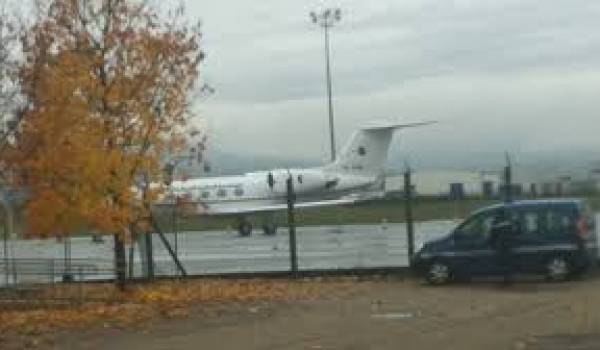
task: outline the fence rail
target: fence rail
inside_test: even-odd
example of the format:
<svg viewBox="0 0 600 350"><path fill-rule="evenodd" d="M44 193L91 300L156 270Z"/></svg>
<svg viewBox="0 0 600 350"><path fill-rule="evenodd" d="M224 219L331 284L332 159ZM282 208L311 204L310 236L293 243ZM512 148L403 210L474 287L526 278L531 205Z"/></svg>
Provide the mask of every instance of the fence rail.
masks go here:
<svg viewBox="0 0 600 350"><path fill-rule="evenodd" d="M0 262L0 308L24 308L41 304L54 307L66 304L111 300L115 297L110 293L103 293L101 288L91 288L87 282L101 279L106 280L106 276L114 275L113 261L107 260L79 259L67 260L63 259L5 259Z"/></svg>
<svg viewBox="0 0 600 350"><path fill-rule="evenodd" d="M116 296L99 294L92 288L102 284L86 282L111 282L116 275L112 240L93 241L86 237L75 237L70 240L70 250L64 249L64 243L51 240L10 240L6 255L0 257L0 300L26 300L55 302L73 300L77 302L111 298ZM389 274L404 275L408 262L405 226L401 224L385 224L378 225L356 225L328 227L299 227L297 238L297 277L381 275ZM277 278L290 276L290 258L288 234L283 230L275 236L267 236L256 233L251 237L240 237L234 232L213 231L209 232L178 232L178 238L172 233L164 233L169 241L179 240L179 244L174 252L180 258L191 278ZM168 279L182 277L165 248L158 239L152 239L154 277ZM148 262L140 242L135 242L127 250L127 261L133 268L127 269L130 281L137 282L144 278ZM452 221L419 223L415 226L417 247L425 241L438 236L454 225Z"/></svg>

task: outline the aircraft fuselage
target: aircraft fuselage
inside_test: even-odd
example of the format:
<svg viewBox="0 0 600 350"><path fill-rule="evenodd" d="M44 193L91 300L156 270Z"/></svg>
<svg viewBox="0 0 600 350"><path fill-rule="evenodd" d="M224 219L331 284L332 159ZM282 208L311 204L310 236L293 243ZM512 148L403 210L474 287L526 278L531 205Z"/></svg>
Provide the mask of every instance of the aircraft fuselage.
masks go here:
<svg viewBox="0 0 600 350"><path fill-rule="evenodd" d="M196 214L205 215L233 214L254 211L273 211L285 208L287 204L287 178L292 178L296 203L339 199L350 193L367 189L375 184L378 179L374 176L340 173L329 171L323 168L312 168L310 169L278 169L269 171L249 173L244 175L207 178L198 178L185 181L173 181L172 186L171 200L177 198L196 205Z"/></svg>

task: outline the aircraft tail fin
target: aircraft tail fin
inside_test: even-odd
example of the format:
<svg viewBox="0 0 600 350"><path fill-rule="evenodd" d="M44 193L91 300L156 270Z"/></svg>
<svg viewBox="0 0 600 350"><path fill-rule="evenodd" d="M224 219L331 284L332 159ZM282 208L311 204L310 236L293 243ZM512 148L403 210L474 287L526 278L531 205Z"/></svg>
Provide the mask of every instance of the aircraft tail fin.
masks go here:
<svg viewBox="0 0 600 350"><path fill-rule="evenodd" d="M335 161L326 167L329 169L344 172L357 173L368 175L381 175L384 171L388 153L394 131L400 129L428 125L435 122L418 122L420 123L400 124L392 124L368 126L356 131L340 153Z"/></svg>

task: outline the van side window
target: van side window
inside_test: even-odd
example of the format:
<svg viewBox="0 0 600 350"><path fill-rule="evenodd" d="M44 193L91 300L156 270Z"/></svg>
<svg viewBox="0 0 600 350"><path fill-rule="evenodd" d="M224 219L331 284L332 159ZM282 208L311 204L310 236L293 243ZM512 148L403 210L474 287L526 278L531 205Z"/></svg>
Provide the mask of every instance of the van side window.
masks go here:
<svg viewBox="0 0 600 350"><path fill-rule="evenodd" d="M536 212L524 212L520 221L520 227L522 233L527 235L538 234L539 230L539 223L538 216Z"/></svg>
<svg viewBox="0 0 600 350"><path fill-rule="evenodd" d="M573 231L575 226L574 220L570 212L558 209L559 208L543 208L541 209L529 209L521 211L519 221L519 225L522 233L529 236L552 237L561 236Z"/></svg>
<svg viewBox="0 0 600 350"><path fill-rule="evenodd" d="M558 236L566 234L572 232L573 228L574 228L573 223L574 224L568 212L564 212L557 210L547 210L544 214L545 223L544 232L543 234L547 236Z"/></svg>

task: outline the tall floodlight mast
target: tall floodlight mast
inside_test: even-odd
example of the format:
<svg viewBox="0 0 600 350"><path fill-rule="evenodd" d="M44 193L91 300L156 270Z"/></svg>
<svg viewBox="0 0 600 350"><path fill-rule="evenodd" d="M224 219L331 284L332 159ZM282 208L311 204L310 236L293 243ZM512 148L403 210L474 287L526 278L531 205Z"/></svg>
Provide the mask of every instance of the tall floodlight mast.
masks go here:
<svg viewBox="0 0 600 350"><path fill-rule="evenodd" d="M314 12L310 12L310 17L313 23L318 25L324 29L325 45L326 73L327 96L328 100L328 108L330 135L331 156L331 160L334 161L336 157L334 122L332 99L332 94L331 71L330 60L329 29L341 20L341 9L337 8L328 8L319 13Z"/></svg>

